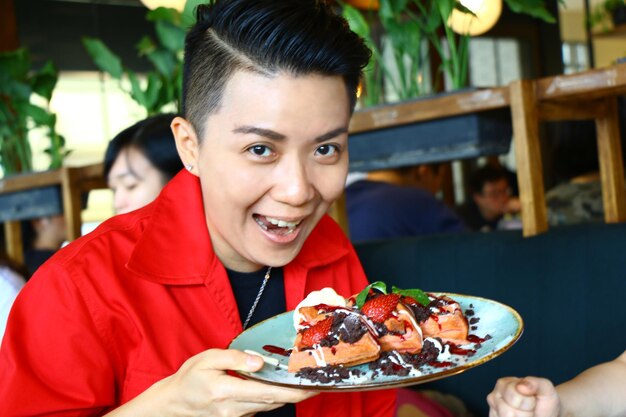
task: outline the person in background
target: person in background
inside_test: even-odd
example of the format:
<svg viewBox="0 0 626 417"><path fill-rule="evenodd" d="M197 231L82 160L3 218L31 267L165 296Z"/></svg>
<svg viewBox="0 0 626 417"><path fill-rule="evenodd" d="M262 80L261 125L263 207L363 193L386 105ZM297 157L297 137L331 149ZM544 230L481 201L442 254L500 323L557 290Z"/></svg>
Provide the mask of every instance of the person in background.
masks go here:
<svg viewBox="0 0 626 417"><path fill-rule="evenodd" d="M455 213L434 196L441 188L441 179L438 165L422 165L369 172L367 178L352 182L346 189L346 199L350 236L353 242L390 238L465 231L464 226Z"/></svg>
<svg viewBox="0 0 626 417"><path fill-rule="evenodd" d="M29 220L22 221L22 233L24 245L24 262L27 272L27 277L32 276L37 269L57 251L60 249L66 240L67 236L65 217L61 214L55 215L45 216Z"/></svg>
<svg viewBox="0 0 626 417"><path fill-rule="evenodd" d="M8 256L3 248L0 248L0 343L4 334L9 313L12 305L17 295L25 283L25 272L24 268L18 265ZM1 241L4 241L3 236Z"/></svg>
<svg viewBox="0 0 626 417"><path fill-rule="evenodd" d="M122 131L109 142L104 159L104 177L113 193L114 210L116 214L123 214L142 207L151 202L157 197L163 186L177 174L183 167L182 163L176 149L175 141L170 126L176 114L160 114L140 121Z"/></svg>
<svg viewBox="0 0 626 417"><path fill-rule="evenodd" d="M469 179L470 198L457 211L459 215L465 224L470 230L479 231L487 231L496 230L500 222L506 214L519 212L520 207L519 200L511 195L511 187L509 181L507 172L501 168L493 166L488 164L478 169L472 173Z"/></svg>
<svg viewBox="0 0 626 417"><path fill-rule="evenodd" d="M591 367L574 378L556 386L549 379L534 377L517 378L513 377L505 377L498 380L493 391L486 397L490 407L489 417L622 417L626 415L626 350L619 357L612 361Z"/></svg>
<svg viewBox="0 0 626 417"><path fill-rule="evenodd" d="M548 213L548 221L551 226L556 226L586 223L599 223L604 221L604 213L597 144L595 125L592 121L570 121L558 124L561 134L549 140L553 157L551 162L555 185L547 189L545 196Z"/></svg>
<svg viewBox="0 0 626 417"><path fill-rule="evenodd" d="M348 168L348 130L362 73L372 53L328 1L216 0L197 7L197 22L186 36L183 78L183 114L171 122L177 148L185 168L166 185L153 203L123 215L113 216L92 232L61 249L36 272L14 304L0 352L0 415L145 416L209 416L392 417L397 397L394 390L359 392L322 393L265 384L233 375L236 371L255 372L265 365L259 356L228 348L232 340L250 326L294 308L309 292L330 286L347 298L369 284L354 248L327 211L344 190Z"/></svg>

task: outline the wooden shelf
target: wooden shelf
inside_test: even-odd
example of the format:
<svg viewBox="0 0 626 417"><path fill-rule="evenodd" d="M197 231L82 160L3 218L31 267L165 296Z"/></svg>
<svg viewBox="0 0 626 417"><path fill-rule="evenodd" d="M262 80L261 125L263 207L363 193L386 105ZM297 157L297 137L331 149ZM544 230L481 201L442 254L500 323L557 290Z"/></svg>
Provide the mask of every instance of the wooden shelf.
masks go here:
<svg viewBox="0 0 626 417"><path fill-rule="evenodd" d="M106 188L106 183L103 177L103 163L79 167L66 167L56 170L15 175L0 180L0 198L7 200L4 204L9 211L2 212L2 218L4 222L7 251L12 258L19 262L23 262L22 240L19 222L31 213L29 204L42 204L41 198L35 198L31 196L46 190L45 198L46 214L63 214L66 220L67 234L67 240L73 240L80 236L82 222L81 217L82 199L84 194L93 189ZM9 207L12 201L19 201L19 207Z"/></svg>
<svg viewBox="0 0 626 417"><path fill-rule="evenodd" d="M471 113L478 113L501 109L510 110L514 139L522 213L523 232L526 237L547 231L547 213L541 161L541 150L539 134L539 124L544 121L567 120L595 120L597 133L605 215L606 223L626 221L626 190L617 112L617 96L626 95L626 64L618 64L610 67L574 74L513 82L507 87L475 90L357 111L353 117L349 131L356 141L361 134L401 126L408 126ZM388 136L385 146L389 146L398 137Z"/></svg>
<svg viewBox="0 0 626 417"><path fill-rule="evenodd" d="M595 39L601 39L618 38L626 36L626 24L621 24L616 26L609 30L605 31L601 31L592 33L592 37Z"/></svg>

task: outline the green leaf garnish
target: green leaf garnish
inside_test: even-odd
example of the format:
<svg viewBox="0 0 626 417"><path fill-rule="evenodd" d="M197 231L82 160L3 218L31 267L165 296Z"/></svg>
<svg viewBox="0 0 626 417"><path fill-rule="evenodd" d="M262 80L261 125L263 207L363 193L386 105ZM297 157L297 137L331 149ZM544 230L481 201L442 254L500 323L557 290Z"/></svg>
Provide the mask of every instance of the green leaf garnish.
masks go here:
<svg viewBox="0 0 626 417"><path fill-rule="evenodd" d="M357 295L356 300L356 306L360 309L364 304L366 300L369 293L370 289L375 289L385 294L387 293L387 288L385 283L381 281L377 281L372 283L366 287Z"/></svg>
<svg viewBox="0 0 626 417"><path fill-rule="evenodd" d="M399 294L405 296L411 297L421 304L427 306L430 302L428 295L423 291L419 289L401 289L393 285L392 289L392 293Z"/></svg>

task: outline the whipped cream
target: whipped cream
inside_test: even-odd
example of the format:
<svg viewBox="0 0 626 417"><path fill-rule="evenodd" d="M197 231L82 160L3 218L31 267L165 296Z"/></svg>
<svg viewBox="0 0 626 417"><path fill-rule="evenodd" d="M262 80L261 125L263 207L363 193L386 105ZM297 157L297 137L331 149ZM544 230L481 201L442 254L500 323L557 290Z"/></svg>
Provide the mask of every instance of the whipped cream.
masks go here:
<svg viewBox="0 0 626 417"><path fill-rule="evenodd" d="M306 298L301 301L296 307L294 311L293 318L294 328L298 331L302 328L301 323L303 320L303 316L299 311L301 307L306 307L324 304L331 306L335 306L346 307L346 301L343 297L336 293L334 289L327 287L320 290L309 293Z"/></svg>

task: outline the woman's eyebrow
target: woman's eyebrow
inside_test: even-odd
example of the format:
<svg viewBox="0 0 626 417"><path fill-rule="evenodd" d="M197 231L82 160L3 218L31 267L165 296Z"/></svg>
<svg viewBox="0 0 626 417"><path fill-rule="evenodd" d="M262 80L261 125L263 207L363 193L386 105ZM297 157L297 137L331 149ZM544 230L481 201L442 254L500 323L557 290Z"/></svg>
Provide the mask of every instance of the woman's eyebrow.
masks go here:
<svg viewBox="0 0 626 417"><path fill-rule="evenodd" d="M251 126L238 126L233 131L234 133L253 134L260 136L265 137L269 139L278 141L286 139L286 136L273 130L267 129ZM341 127L336 129L335 129L328 132L315 138L315 142L323 142L333 138L342 134L348 133L348 129L345 127Z"/></svg>
<svg viewBox="0 0 626 417"><path fill-rule="evenodd" d="M286 136L272 130L251 126L238 126L233 131L234 133L253 134L260 136L265 137L269 139L278 141L286 139Z"/></svg>
<svg viewBox="0 0 626 417"><path fill-rule="evenodd" d="M317 137L315 138L315 142L323 142L334 138L342 134L347 133L348 133L348 129L345 127L340 127Z"/></svg>

